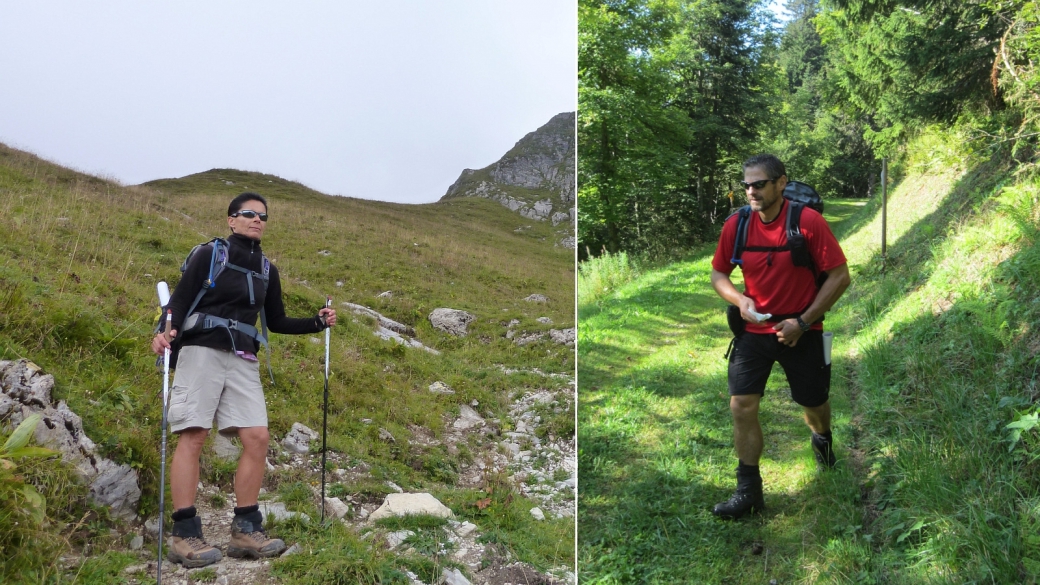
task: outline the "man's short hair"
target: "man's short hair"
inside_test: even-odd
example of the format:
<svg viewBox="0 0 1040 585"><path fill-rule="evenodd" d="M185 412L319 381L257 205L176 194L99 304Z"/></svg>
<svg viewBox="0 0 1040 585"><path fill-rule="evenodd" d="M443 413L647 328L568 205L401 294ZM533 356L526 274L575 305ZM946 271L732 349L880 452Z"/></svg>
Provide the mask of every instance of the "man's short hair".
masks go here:
<svg viewBox="0 0 1040 585"><path fill-rule="evenodd" d="M241 210L244 204L248 201L258 201L264 204L265 210L267 209L268 205L264 197L254 192L243 192L231 201L228 208L228 214L229 218L233 214Z"/></svg>
<svg viewBox="0 0 1040 585"><path fill-rule="evenodd" d="M747 159L743 164L742 168L745 172L749 168L759 168L765 171L770 179L776 179L786 175L786 169L784 165L775 155L769 154L758 154Z"/></svg>

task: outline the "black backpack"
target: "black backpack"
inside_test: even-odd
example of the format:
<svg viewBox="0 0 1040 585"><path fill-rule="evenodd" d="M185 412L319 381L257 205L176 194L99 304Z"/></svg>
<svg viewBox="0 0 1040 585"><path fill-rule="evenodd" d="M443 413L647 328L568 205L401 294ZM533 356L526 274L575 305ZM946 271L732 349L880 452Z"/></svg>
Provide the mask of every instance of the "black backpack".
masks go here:
<svg viewBox="0 0 1040 585"><path fill-rule="evenodd" d="M744 251L774 252L783 251L790 251L794 265L809 268L817 279L817 288L823 285L800 229L800 218L802 210L807 206L823 214L824 204L818 193L809 185L795 181L789 181L782 195L788 202L785 224L785 232L787 236L787 243L781 247L747 246L747 232L751 209L749 205L742 206L736 213L738 220L733 255L731 260L732 264L743 265L742 255Z"/></svg>

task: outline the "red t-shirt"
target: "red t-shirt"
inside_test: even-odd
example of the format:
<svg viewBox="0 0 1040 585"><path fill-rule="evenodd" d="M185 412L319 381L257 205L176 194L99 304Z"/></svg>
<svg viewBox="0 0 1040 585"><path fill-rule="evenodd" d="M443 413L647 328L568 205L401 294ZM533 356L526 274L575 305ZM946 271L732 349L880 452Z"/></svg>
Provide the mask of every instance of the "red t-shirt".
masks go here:
<svg viewBox="0 0 1040 585"><path fill-rule="evenodd" d="M754 301L757 312L778 315L798 313L808 308L816 297L815 276L810 268L793 266L790 251L766 252L744 250L742 255L745 295ZM806 206L801 213L800 228L818 271L827 271L846 263L846 259L836 239L820 213ZM784 200L779 214L768 224L763 223L758 212L752 211L749 218L747 246L780 247L787 243L785 228L788 201ZM731 263L734 247L738 216L735 214L725 222L712 263L713 269L729 275L737 265ZM760 324L747 323L746 330L753 333L775 333L772 327L777 321L768 321ZM822 324L814 324L813 329L822 329Z"/></svg>

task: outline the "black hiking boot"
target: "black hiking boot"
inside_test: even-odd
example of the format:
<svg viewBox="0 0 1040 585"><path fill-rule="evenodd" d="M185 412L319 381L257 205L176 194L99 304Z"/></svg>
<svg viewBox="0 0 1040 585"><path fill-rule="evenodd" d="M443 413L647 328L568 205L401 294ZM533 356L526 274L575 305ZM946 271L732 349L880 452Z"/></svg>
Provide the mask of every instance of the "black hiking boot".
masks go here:
<svg viewBox="0 0 1040 585"><path fill-rule="evenodd" d="M728 501L717 504L713 510L713 514L724 520L736 520L747 514L759 512L764 509L764 501L761 477L758 466L752 466L746 465L740 462L737 469L737 488L735 493Z"/></svg>
<svg viewBox="0 0 1040 585"><path fill-rule="evenodd" d="M836 463L836 457L833 450L833 446L832 433L829 431L823 434L812 433L811 440L812 449L818 464L821 468L828 469L833 468Z"/></svg>

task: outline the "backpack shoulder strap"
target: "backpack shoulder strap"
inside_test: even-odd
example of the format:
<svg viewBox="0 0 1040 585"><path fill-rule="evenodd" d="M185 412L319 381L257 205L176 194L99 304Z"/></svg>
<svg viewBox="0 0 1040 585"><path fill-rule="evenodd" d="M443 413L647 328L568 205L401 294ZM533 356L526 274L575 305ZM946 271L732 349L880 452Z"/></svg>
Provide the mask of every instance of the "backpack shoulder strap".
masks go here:
<svg viewBox="0 0 1040 585"><path fill-rule="evenodd" d="M207 291L215 286L215 280L227 265L227 257L228 243L225 239L217 237L205 243L196 245L188 255L181 267L181 273L185 271L189 262L196 252L207 245L212 245L209 270L207 274L207 278L203 281L201 288L185 314L185 318L193 313L198 304Z"/></svg>
<svg viewBox="0 0 1040 585"><path fill-rule="evenodd" d="M800 234L800 217L805 205L802 203L794 201L788 201L788 208L785 221L786 222L785 229L789 240L792 235Z"/></svg>
<svg viewBox="0 0 1040 585"><path fill-rule="evenodd" d="M733 253L731 260L731 264L742 265L743 261L741 257L746 246L748 225L751 211L750 206L745 205L735 212L738 217Z"/></svg>

